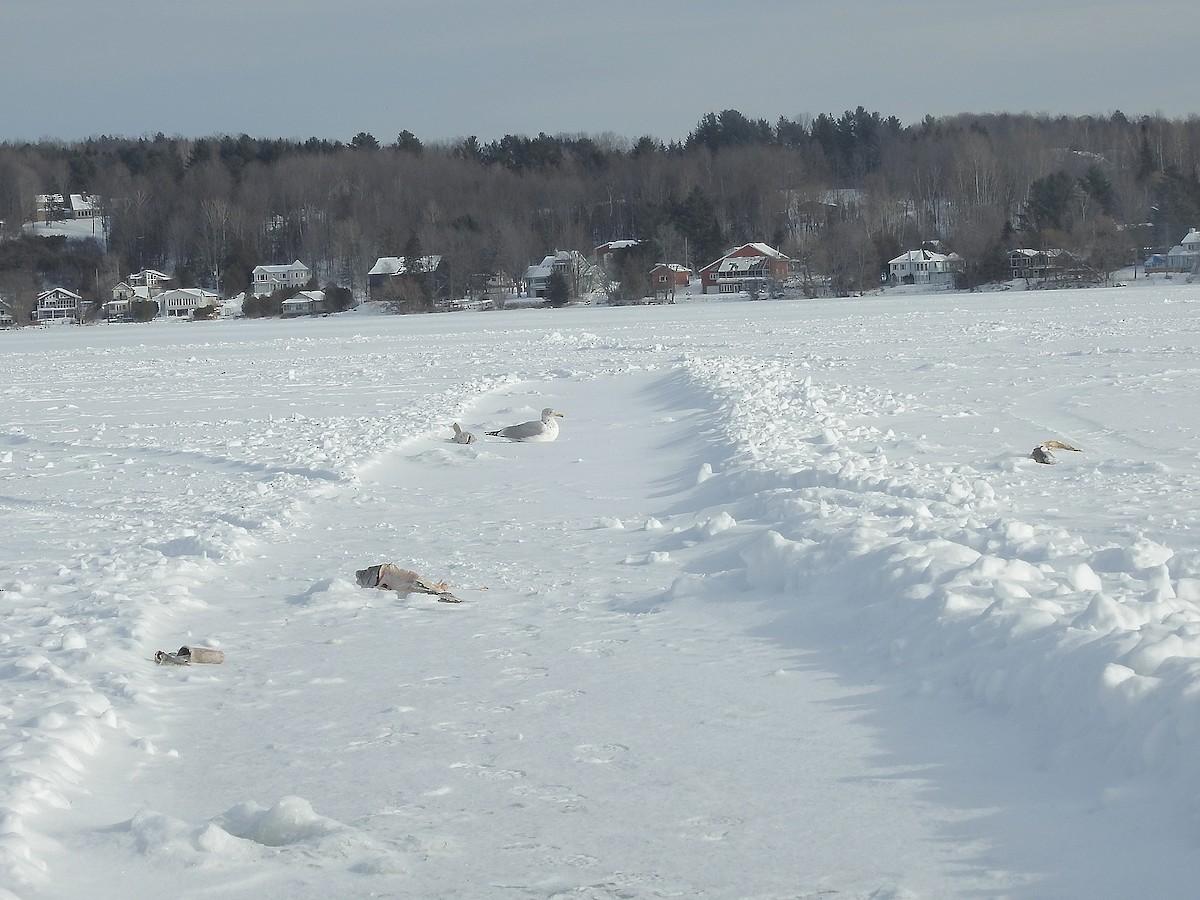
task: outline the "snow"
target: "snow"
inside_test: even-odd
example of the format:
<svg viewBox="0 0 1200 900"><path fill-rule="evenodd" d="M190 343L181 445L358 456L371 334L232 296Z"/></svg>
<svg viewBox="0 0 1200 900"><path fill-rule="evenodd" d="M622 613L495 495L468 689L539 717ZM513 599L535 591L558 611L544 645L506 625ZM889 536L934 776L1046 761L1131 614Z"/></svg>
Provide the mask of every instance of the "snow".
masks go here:
<svg viewBox="0 0 1200 900"><path fill-rule="evenodd" d="M96 240L102 248L106 245L106 223L102 216L76 219L58 220L49 222L25 223L22 228L28 234L41 237L64 237L70 240Z"/></svg>
<svg viewBox="0 0 1200 900"><path fill-rule="evenodd" d="M474 313L77 327L0 332L0 603L0 898L184 896L324 897L1107 898L1191 896L1200 860L1200 415L1200 285L1140 282L1127 288ZM462 604L357 588L355 570L388 561L449 585ZM481 436L551 406L565 414L556 442L524 445ZM186 645L223 649L223 665L154 666L153 654ZM1039 466L1027 454L1048 438L1083 448ZM482 437L470 446L453 443L452 421Z"/></svg>

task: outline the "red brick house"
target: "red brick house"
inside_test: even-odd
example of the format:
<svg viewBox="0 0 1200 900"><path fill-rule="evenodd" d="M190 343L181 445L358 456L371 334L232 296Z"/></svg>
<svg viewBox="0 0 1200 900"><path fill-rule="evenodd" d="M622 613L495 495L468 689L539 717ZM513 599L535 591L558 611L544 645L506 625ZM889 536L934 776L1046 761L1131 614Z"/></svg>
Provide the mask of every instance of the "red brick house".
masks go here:
<svg viewBox="0 0 1200 900"><path fill-rule="evenodd" d="M702 292L734 293L764 289L770 282L781 282L787 277L790 259L765 243L752 242L734 249L715 261L700 269Z"/></svg>

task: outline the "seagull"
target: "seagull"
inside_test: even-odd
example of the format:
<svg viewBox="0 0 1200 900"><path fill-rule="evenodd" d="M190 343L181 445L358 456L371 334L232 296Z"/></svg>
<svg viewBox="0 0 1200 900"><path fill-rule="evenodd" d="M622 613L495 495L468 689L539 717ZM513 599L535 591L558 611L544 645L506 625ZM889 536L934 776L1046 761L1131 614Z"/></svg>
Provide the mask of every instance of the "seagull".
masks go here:
<svg viewBox="0 0 1200 900"><path fill-rule="evenodd" d="M542 410L540 419L506 427L493 431L484 432L490 436L498 436L512 441L525 442L545 442L554 441L558 435L559 427L556 419L565 415L550 408L546 408Z"/></svg>
<svg viewBox="0 0 1200 900"><path fill-rule="evenodd" d="M356 571L356 581L360 587L394 591L404 595L412 593L435 595L439 602L454 603L462 602L448 591L445 582L433 583L423 578L413 571L401 568L391 563L387 563Z"/></svg>
<svg viewBox="0 0 1200 900"><path fill-rule="evenodd" d="M462 429L457 422L452 425L454 432L453 441L460 444L470 444L476 442L476 437L471 433Z"/></svg>
<svg viewBox="0 0 1200 900"><path fill-rule="evenodd" d="M1045 441L1032 450L1029 457L1038 463L1045 464L1053 464L1057 461L1051 450L1062 450L1074 452L1082 452L1080 449L1069 444L1058 440L1053 439Z"/></svg>

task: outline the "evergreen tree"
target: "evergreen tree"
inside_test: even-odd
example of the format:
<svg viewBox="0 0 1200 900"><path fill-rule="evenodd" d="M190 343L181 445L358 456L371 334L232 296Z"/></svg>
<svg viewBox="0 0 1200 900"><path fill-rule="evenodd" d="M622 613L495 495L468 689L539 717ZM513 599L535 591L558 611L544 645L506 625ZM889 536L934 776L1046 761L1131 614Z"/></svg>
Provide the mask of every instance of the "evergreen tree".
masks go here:
<svg viewBox="0 0 1200 900"><path fill-rule="evenodd" d="M330 312L341 312L351 308L353 304L353 296L350 288L340 287L333 283L328 283L323 289L325 309Z"/></svg>
<svg viewBox="0 0 1200 900"><path fill-rule="evenodd" d="M545 295L546 304L553 307L560 307L566 305L570 299L571 287L568 277L562 272L556 269L551 274L547 280Z"/></svg>
<svg viewBox="0 0 1200 900"><path fill-rule="evenodd" d="M1104 214L1111 216L1115 214L1115 198L1112 184L1102 171L1097 165L1091 165L1079 182L1080 188L1099 205Z"/></svg>
<svg viewBox="0 0 1200 900"><path fill-rule="evenodd" d="M398 150L418 156L421 156L424 152L424 146L420 140L410 131L406 129L400 132L396 141L395 146Z"/></svg>
<svg viewBox="0 0 1200 900"><path fill-rule="evenodd" d="M1021 231L1032 234L1040 234L1049 230L1062 231L1070 227L1070 205L1079 187L1078 182L1065 172L1060 170L1036 180L1030 186L1029 197L1021 217Z"/></svg>
<svg viewBox="0 0 1200 900"><path fill-rule="evenodd" d="M405 263L405 269L407 273L414 273L423 272L425 268L425 254L417 233L414 229L410 234L406 242L403 255Z"/></svg>
<svg viewBox="0 0 1200 900"><path fill-rule="evenodd" d="M684 201L673 206L670 215L671 222L687 240L689 245L689 257L703 265L717 258L725 251L725 238L717 221L714 206L699 186L695 186Z"/></svg>

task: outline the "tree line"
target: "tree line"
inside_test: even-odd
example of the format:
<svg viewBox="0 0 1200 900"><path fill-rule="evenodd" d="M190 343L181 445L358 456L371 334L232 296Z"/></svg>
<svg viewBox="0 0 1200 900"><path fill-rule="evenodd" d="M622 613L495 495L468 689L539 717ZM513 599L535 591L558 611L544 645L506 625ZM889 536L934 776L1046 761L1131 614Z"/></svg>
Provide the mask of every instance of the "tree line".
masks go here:
<svg viewBox="0 0 1200 900"><path fill-rule="evenodd" d="M684 140L666 143L652 136L512 134L484 143L476 137L426 143L406 129L386 143L363 131L345 142L221 136L96 137L74 142L0 143L0 294L56 285L99 300L127 273L149 267L173 274L181 286L203 286L231 296L247 288L254 265L304 260L322 283L337 283L362 295L373 260L418 245L442 258L438 290L462 297L484 273L516 274L555 249L589 250L609 240L633 238L645 242L638 264L648 259L701 267L735 244L759 240L777 247L843 295L876 285L888 259L935 239L964 256L971 284L1003 276L1003 254L1012 247L1065 248L1110 271L1152 249L1168 248L1200 220L1200 118L1003 114L930 117L912 125L861 108L809 118L750 119L734 109L705 114ZM104 248L19 236L39 194L83 192L101 197L108 233Z"/></svg>

